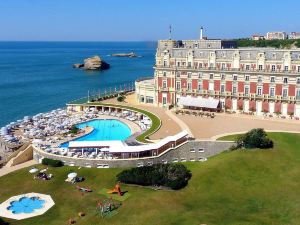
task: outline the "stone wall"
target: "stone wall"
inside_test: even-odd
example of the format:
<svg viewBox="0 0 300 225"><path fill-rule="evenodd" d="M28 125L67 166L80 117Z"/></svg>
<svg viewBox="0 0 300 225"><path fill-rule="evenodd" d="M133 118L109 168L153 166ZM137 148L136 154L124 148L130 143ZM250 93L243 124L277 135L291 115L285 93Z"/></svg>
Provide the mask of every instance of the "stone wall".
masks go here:
<svg viewBox="0 0 300 225"><path fill-rule="evenodd" d="M128 167L133 167L145 165L150 165L158 163L176 162L197 161L205 161L209 157L216 155L228 149L233 143L228 141L208 141L190 140L180 145L175 149L171 149L160 155L156 157L141 158L127 159L116 159L112 160L98 159L92 159L74 158L66 157L58 155L50 154L40 150L34 148L33 158L39 162L45 157L59 160L63 161L67 165L73 166L92 167L105 168Z"/></svg>

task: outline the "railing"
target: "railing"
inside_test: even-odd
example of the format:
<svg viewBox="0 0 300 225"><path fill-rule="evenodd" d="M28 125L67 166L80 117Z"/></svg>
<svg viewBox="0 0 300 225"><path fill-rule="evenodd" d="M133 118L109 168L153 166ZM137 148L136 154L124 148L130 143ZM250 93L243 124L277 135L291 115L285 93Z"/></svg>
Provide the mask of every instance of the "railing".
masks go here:
<svg viewBox="0 0 300 225"><path fill-rule="evenodd" d="M229 71L236 72L247 72L266 73L287 73L285 74L294 73L292 74L300 73L300 71L296 70L284 70L274 69L276 70L268 69L256 69L252 68L248 69L244 68L233 68L211 67L207 67L185 66L169 65L165 66L161 65L154 65L155 68L164 69L173 68L171 69L182 70L188 69L192 70L196 70L215 71L222 71L226 72Z"/></svg>

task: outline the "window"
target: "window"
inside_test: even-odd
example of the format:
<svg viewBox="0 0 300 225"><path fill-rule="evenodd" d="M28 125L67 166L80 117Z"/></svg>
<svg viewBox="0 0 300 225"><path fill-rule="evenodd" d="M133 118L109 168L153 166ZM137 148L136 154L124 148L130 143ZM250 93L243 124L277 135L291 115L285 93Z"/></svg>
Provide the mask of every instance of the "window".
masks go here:
<svg viewBox="0 0 300 225"><path fill-rule="evenodd" d="M180 72L176 72L176 77L180 77Z"/></svg>
<svg viewBox="0 0 300 225"><path fill-rule="evenodd" d="M250 76L248 75L245 76L245 81L249 81L250 80Z"/></svg>
<svg viewBox="0 0 300 225"><path fill-rule="evenodd" d="M300 78L297 78L297 84L300 84Z"/></svg>
<svg viewBox="0 0 300 225"><path fill-rule="evenodd" d="M144 96L142 94L140 97L140 102L144 102Z"/></svg>
<svg viewBox="0 0 300 225"><path fill-rule="evenodd" d="M262 82L262 76L258 76L258 82Z"/></svg>
<svg viewBox="0 0 300 225"><path fill-rule="evenodd" d="M248 96L249 94L249 86L245 86L244 91L245 96Z"/></svg>
<svg viewBox="0 0 300 225"><path fill-rule="evenodd" d="M225 74L221 74L221 80L225 80L225 76L226 78Z"/></svg>
<svg viewBox="0 0 300 225"><path fill-rule="evenodd" d="M263 70L263 65L259 65L259 69L260 71Z"/></svg>
<svg viewBox="0 0 300 225"><path fill-rule="evenodd" d="M214 75L212 74L210 74L210 79L213 79L214 77Z"/></svg>
<svg viewBox="0 0 300 225"><path fill-rule="evenodd" d="M192 148L191 147L190 152L194 153L196 151L194 150L196 149Z"/></svg>
<svg viewBox="0 0 300 225"><path fill-rule="evenodd" d="M262 87L260 86L258 87L257 88L257 95L260 96L262 95Z"/></svg>
<svg viewBox="0 0 300 225"><path fill-rule="evenodd" d="M187 86L187 90L192 90L192 83L190 82L188 82Z"/></svg>
<svg viewBox="0 0 300 225"><path fill-rule="evenodd" d="M163 75L165 78L167 73L165 71L164 70Z"/></svg>
<svg viewBox="0 0 300 225"><path fill-rule="evenodd" d="M246 70L250 70L250 65L246 65Z"/></svg>
<svg viewBox="0 0 300 225"><path fill-rule="evenodd" d="M177 62L177 66L180 67L180 62Z"/></svg>
<svg viewBox="0 0 300 225"><path fill-rule="evenodd" d="M271 70L273 71L277 70L276 69L275 65L272 65Z"/></svg>
<svg viewBox="0 0 300 225"><path fill-rule="evenodd" d="M166 88L167 86L167 81L163 81L163 88Z"/></svg>
<svg viewBox="0 0 300 225"><path fill-rule="evenodd" d="M198 151L202 153L204 152L204 149L203 148L199 148L199 150Z"/></svg>
<svg viewBox="0 0 300 225"><path fill-rule="evenodd" d="M283 98L287 98L288 94L288 89L286 88L285 87L282 91L282 96Z"/></svg>
<svg viewBox="0 0 300 225"><path fill-rule="evenodd" d="M186 158L181 158L181 162L186 162Z"/></svg>
<svg viewBox="0 0 300 225"><path fill-rule="evenodd" d="M186 73L188 74L188 78L191 78L192 73L190 72Z"/></svg>
<svg viewBox="0 0 300 225"><path fill-rule="evenodd" d="M288 78L286 77L284 78L283 79L283 83L286 84L288 83Z"/></svg>
<svg viewBox="0 0 300 225"><path fill-rule="evenodd" d="M284 69L284 71L288 71L288 66L285 66Z"/></svg>
<svg viewBox="0 0 300 225"><path fill-rule="evenodd" d="M271 83L275 83L275 77L270 77L270 81Z"/></svg>
<svg viewBox="0 0 300 225"><path fill-rule="evenodd" d="M176 90L180 90L181 88L181 83L180 82L176 82Z"/></svg>
<svg viewBox="0 0 300 225"><path fill-rule="evenodd" d="M300 72L300 67L299 65L297 71Z"/></svg>
<svg viewBox="0 0 300 225"><path fill-rule="evenodd" d="M178 158L174 158L173 161L174 162L178 162Z"/></svg>
<svg viewBox="0 0 300 225"><path fill-rule="evenodd" d="M275 89L276 88L272 87L271 86L270 90L269 94L270 92L270 97L274 97L275 95Z"/></svg>
<svg viewBox="0 0 300 225"><path fill-rule="evenodd" d="M198 91L201 91L202 89L202 84L200 83L198 83Z"/></svg>
<svg viewBox="0 0 300 225"><path fill-rule="evenodd" d="M222 63L221 68L224 69L225 69L225 63Z"/></svg>
<svg viewBox="0 0 300 225"><path fill-rule="evenodd" d="M163 105L166 105L167 101L166 97L163 97Z"/></svg>
<svg viewBox="0 0 300 225"><path fill-rule="evenodd" d="M199 73L198 76L199 79L203 78L202 77L202 73Z"/></svg>
<svg viewBox="0 0 300 225"><path fill-rule="evenodd" d="M202 63L199 63L198 66L200 68L202 68Z"/></svg>
<svg viewBox="0 0 300 225"><path fill-rule="evenodd" d="M275 60L276 56L276 53L273 53L273 57Z"/></svg>
<svg viewBox="0 0 300 225"><path fill-rule="evenodd" d="M233 80L236 81L237 81L237 75L233 75Z"/></svg>
<svg viewBox="0 0 300 225"><path fill-rule="evenodd" d="M299 100L300 100L300 89L296 89L296 99Z"/></svg>
<svg viewBox="0 0 300 225"><path fill-rule="evenodd" d="M221 93L223 94L225 91L225 86L226 85L222 84L220 90Z"/></svg>
<svg viewBox="0 0 300 225"><path fill-rule="evenodd" d="M210 68L214 68L214 63L210 63Z"/></svg>
<svg viewBox="0 0 300 225"><path fill-rule="evenodd" d="M191 62L188 62L188 67L191 67Z"/></svg>
<svg viewBox="0 0 300 225"><path fill-rule="evenodd" d="M235 95L236 95L237 89L236 85L235 87L234 85L232 88L232 94Z"/></svg>
<svg viewBox="0 0 300 225"><path fill-rule="evenodd" d="M153 103L154 101L153 97L149 96L146 96L146 103Z"/></svg>
<svg viewBox="0 0 300 225"><path fill-rule="evenodd" d="M167 66L167 61L164 61L163 65L166 66Z"/></svg>

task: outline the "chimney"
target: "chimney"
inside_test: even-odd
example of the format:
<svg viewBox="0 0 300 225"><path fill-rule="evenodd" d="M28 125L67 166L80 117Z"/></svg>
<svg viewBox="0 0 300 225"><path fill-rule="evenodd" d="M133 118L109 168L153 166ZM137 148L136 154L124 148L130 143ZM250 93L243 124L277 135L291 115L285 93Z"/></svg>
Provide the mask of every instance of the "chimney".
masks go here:
<svg viewBox="0 0 300 225"><path fill-rule="evenodd" d="M200 40L204 39L203 38L203 27L201 27L200 30Z"/></svg>

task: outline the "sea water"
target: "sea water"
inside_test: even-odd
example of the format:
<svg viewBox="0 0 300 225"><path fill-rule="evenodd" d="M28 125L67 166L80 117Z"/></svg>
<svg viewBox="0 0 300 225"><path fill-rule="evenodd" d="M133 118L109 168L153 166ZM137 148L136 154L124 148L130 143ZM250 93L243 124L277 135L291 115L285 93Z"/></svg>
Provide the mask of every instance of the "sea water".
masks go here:
<svg viewBox="0 0 300 225"><path fill-rule="evenodd" d="M22 118L27 115L34 115L41 112L45 112L60 107L64 107L66 102L82 97L87 96L88 91L95 92L117 87L125 83L130 84L140 77L144 77L153 76L153 67L155 60L156 42L0 42L0 127ZM83 63L83 59L95 55L99 55L112 66L109 70L101 71L85 71L81 69L72 68L73 63ZM110 54L117 53L126 53L132 51L143 57L131 58L111 57Z"/></svg>

